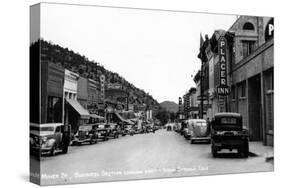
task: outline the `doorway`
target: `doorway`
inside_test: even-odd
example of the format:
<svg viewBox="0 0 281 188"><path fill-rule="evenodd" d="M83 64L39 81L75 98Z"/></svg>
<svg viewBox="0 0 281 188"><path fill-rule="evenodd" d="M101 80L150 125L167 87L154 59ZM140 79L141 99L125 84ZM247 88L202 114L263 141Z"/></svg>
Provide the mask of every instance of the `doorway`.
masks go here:
<svg viewBox="0 0 281 188"><path fill-rule="evenodd" d="M261 101L261 79L260 74L248 79L248 102L249 126L250 140L255 141L262 141L263 133L262 124L262 120Z"/></svg>

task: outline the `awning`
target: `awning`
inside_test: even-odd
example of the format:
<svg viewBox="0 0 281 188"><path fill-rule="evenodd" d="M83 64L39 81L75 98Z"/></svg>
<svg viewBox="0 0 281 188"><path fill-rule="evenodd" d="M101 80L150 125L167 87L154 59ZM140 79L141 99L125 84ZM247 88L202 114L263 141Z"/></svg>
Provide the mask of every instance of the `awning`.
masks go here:
<svg viewBox="0 0 281 188"><path fill-rule="evenodd" d="M127 122L126 121L119 113L115 111L114 114L115 112L116 116L123 122Z"/></svg>
<svg viewBox="0 0 281 188"><path fill-rule="evenodd" d="M133 124L135 123L130 120L126 120L127 123L131 125L135 125Z"/></svg>
<svg viewBox="0 0 281 188"><path fill-rule="evenodd" d="M88 110L84 109L81 105L77 100L70 99L66 99L66 100L77 112L81 117L89 118L90 114L89 114Z"/></svg>
<svg viewBox="0 0 281 188"><path fill-rule="evenodd" d="M90 114L90 117L98 119L106 119L104 117L94 114Z"/></svg>

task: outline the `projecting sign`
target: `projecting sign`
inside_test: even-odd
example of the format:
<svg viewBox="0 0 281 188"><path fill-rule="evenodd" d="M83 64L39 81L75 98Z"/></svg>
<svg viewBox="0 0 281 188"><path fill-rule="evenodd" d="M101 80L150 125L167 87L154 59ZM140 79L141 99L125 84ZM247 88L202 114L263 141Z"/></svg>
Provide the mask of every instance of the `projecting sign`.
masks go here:
<svg viewBox="0 0 281 188"><path fill-rule="evenodd" d="M220 37L218 41L218 52L219 58L220 72L219 70L220 76L220 83L218 87L217 88L217 94L220 95L229 95L230 91L229 87L227 85L227 77L226 60L226 56L227 42L225 37Z"/></svg>
<svg viewBox="0 0 281 188"><path fill-rule="evenodd" d="M265 40L267 41L272 38L274 37L274 21L272 17L271 19L268 23L265 30Z"/></svg>

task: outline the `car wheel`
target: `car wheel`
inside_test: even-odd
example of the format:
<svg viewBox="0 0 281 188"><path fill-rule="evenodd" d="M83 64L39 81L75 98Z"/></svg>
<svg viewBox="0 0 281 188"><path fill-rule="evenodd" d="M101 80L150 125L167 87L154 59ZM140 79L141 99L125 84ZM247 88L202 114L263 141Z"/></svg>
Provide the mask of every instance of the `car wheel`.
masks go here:
<svg viewBox="0 0 281 188"><path fill-rule="evenodd" d="M194 144L194 140L192 139L190 139L190 144Z"/></svg>
<svg viewBox="0 0 281 188"><path fill-rule="evenodd" d="M248 158L249 154L249 147L248 142L245 142L245 144L241 146L240 153L241 157L246 158ZM238 151L239 153L239 150Z"/></svg>
<svg viewBox="0 0 281 188"><path fill-rule="evenodd" d="M213 157L216 158L218 155L217 150L213 145L211 148Z"/></svg>
<svg viewBox="0 0 281 188"><path fill-rule="evenodd" d="M64 154L66 154L68 151L68 146L64 146L62 152Z"/></svg>
<svg viewBox="0 0 281 188"><path fill-rule="evenodd" d="M55 144L50 151L50 156L55 156L55 151L56 149Z"/></svg>

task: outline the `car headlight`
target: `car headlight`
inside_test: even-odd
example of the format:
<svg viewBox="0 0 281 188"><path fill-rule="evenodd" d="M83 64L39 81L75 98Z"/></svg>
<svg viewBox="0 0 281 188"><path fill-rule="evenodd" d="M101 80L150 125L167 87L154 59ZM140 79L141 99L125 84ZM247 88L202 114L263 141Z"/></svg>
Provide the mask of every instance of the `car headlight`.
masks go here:
<svg viewBox="0 0 281 188"><path fill-rule="evenodd" d="M49 139L47 137L43 137L42 140L44 142L45 142Z"/></svg>
<svg viewBox="0 0 281 188"><path fill-rule="evenodd" d="M30 137L30 144L34 145L33 144L35 143L34 139Z"/></svg>
<svg viewBox="0 0 281 188"><path fill-rule="evenodd" d="M50 147L54 144L55 140L53 139L47 139L45 143L46 146L49 147Z"/></svg>

